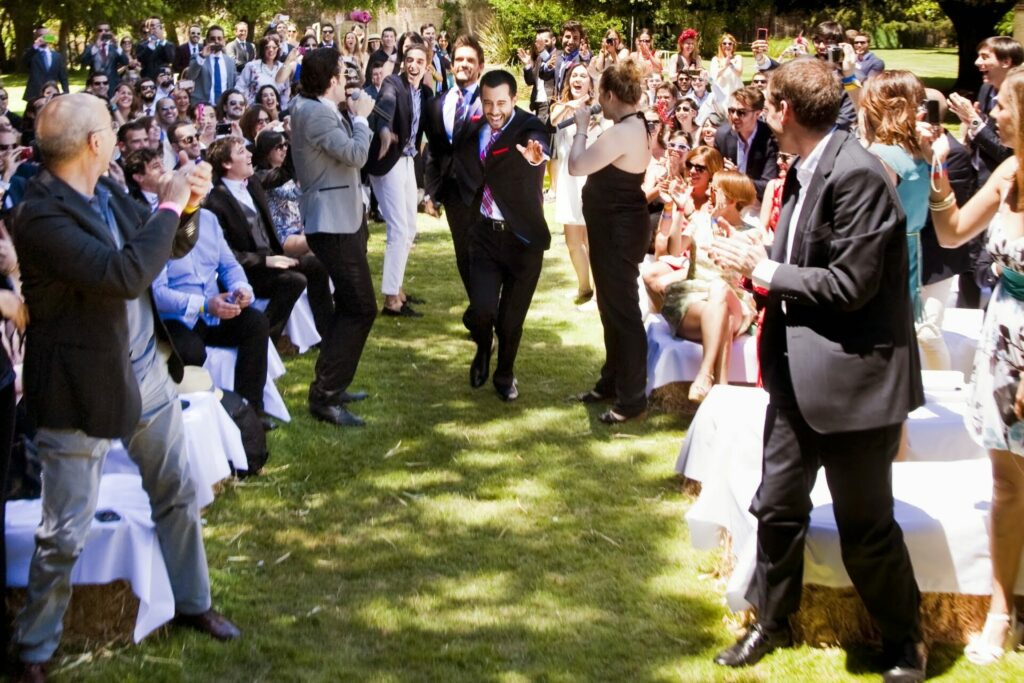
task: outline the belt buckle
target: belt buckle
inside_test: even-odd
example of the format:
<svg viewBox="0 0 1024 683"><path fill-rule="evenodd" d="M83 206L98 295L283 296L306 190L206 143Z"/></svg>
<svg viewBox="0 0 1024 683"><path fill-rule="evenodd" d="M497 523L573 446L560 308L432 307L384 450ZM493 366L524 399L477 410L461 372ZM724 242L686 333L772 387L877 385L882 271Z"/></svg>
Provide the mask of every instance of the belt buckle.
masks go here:
<svg viewBox="0 0 1024 683"><path fill-rule="evenodd" d="M493 231L498 231L498 232L506 230L506 222L503 220L498 220L492 219L491 222Z"/></svg>

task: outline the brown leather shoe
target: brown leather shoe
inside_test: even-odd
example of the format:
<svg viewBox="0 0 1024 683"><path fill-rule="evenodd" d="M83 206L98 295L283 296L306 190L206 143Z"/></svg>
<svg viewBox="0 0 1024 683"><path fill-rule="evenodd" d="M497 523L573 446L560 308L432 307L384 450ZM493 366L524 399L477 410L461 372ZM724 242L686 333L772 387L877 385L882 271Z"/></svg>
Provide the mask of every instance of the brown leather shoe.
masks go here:
<svg viewBox="0 0 1024 683"><path fill-rule="evenodd" d="M12 679L17 683L45 683L47 680L48 662L38 663L30 663L24 662L16 679Z"/></svg>
<svg viewBox="0 0 1024 683"><path fill-rule="evenodd" d="M174 619L175 623L207 634L220 641L226 641L241 638L241 630L225 617L212 608L198 615L177 614Z"/></svg>

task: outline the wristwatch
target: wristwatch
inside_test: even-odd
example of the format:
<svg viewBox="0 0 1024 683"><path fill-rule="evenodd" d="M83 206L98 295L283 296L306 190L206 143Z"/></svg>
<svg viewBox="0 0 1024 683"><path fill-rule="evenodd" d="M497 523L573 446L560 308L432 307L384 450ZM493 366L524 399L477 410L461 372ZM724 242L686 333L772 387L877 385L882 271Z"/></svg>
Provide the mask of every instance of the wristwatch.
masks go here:
<svg viewBox="0 0 1024 683"><path fill-rule="evenodd" d="M982 119L978 117L974 117L969 123L970 130L975 130L981 127L984 123Z"/></svg>

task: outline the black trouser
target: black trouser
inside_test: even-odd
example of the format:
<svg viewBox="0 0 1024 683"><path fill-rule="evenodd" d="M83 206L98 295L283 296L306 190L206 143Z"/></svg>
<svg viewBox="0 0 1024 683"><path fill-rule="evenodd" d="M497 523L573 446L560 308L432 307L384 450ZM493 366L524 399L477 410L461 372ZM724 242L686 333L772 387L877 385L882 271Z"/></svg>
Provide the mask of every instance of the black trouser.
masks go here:
<svg viewBox="0 0 1024 683"><path fill-rule="evenodd" d="M588 230L590 257L598 307L603 329L606 357L595 391L604 396L616 397L615 410L626 416L634 416L646 410L647 354L647 336L640 307L638 286L639 264L643 259L649 239L646 212L638 212L635 221L612 220Z"/></svg>
<svg viewBox="0 0 1024 683"><path fill-rule="evenodd" d="M530 248L507 229L498 232L491 221L483 219L474 226L470 243L470 311L467 317L471 334L478 346L490 347L495 331L498 338L498 356L493 378L494 386L505 389L511 386L514 379L514 364L522 334L522 328L538 282L543 261L543 251Z"/></svg>
<svg viewBox="0 0 1024 683"><path fill-rule="evenodd" d="M334 315L326 335L322 334L323 339L315 369L315 378L311 386L311 393L324 400L331 395L347 389L355 375L363 349L377 313L375 294L366 254L368 230L365 222L358 233L348 234L316 233L306 235L308 245L326 269L334 286Z"/></svg>
<svg viewBox="0 0 1024 683"><path fill-rule="evenodd" d="M15 383L13 379L8 385L0 391L0 576L5 577L5 595L7 570L6 563L5 530L5 515L8 468L14 433L16 409L15 400ZM6 608L6 601L3 601L3 608L0 612L0 651L6 654L10 639L9 628L9 621ZM1 674L8 664L5 660L4 666L0 666Z"/></svg>
<svg viewBox="0 0 1024 683"><path fill-rule="evenodd" d="M206 346L237 348L237 356L234 375L234 390L257 409L262 409L264 388L267 380L268 350L268 321L264 313L253 307L246 307L237 317L220 320L219 324L210 326L200 318L192 329L179 320L165 320L165 326L174 346L185 365L203 366L207 356Z"/></svg>
<svg viewBox="0 0 1024 683"><path fill-rule="evenodd" d="M269 299L266 314L269 322L270 336L275 342L279 339L295 304L305 288L308 292L308 297L318 331L322 338L330 326L333 314L331 297L327 271L322 263L311 253L295 259L299 262L294 268L283 269L260 266L246 269L246 275L257 297Z"/></svg>
<svg viewBox="0 0 1024 683"><path fill-rule="evenodd" d="M452 239L458 271L468 298L470 295L470 237L472 230L480 215L478 210L473 207L467 206L458 199L458 190L454 180L449 180L445 189L446 195L451 198L444 202L444 208Z"/></svg>
<svg viewBox="0 0 1024 683"><path fill-rule="evenodd" d="M759 622L771 629L786 625L788 617L799 608L803 581L805 541L812 506L810 496L819 466L824 466L838 528L844 566L869 613L877 623L885 643L895 645L921 638L919 612L920 596L901 529L894 518L890 467L899 447L901 424L856 432L822 435L812 430L795 407L779 407L774 395L765 417L762 480L749 510L758 520L756 569L746 598L758 608Z"/></svg>

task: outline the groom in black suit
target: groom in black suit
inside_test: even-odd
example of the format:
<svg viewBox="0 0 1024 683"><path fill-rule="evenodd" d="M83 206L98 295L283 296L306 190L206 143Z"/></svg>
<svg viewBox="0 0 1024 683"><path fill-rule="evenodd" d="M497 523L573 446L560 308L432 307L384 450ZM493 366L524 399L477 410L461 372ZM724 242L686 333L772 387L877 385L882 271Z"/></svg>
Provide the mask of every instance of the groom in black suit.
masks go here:
<svg viewBox="0 0 1024 683"><path fill-rule="evenodd" d="M524 322L540 275L544 251L550 246L550 235L543 213L542 183L548 151L548 134L544 125L533 115L515 106L517 85L514 76L504 70L494 70L479 79L483 116L471 124L455 152L456 175L464 180L460 185L464 203L478 208L476 225L470 234L470 308L466 321L478 349L470 369L470 383L475 388L483 385L488 377L493 336L496 331L498 339L498 359L492 382L501 400L512 401L519 397L514 366Z"/></svg>
<svg viewBox="0 0 1024 683"><path fill-rule="evenodd" d="M758 621L737 644L717 655L715 662L729 666L749 666L771 651L792 642L788 618L799 608L803 575L804 545L811 508L810 494L820 465L825 468L847 572L881 632L887 659L885 681L918 681L924 678L926 658L919 618L920 596L901 530L894 518L890 468L908 412L924 403L908 286L905 216L882 166L849 133L833 128L843 95L827 64L809 59L792 61L772 73L767 92L766 121L776 135L781 150L800 156L787 176L780 219L770 258L762 247L740 237L716 241L711 251L718 265L751 276L755 284L769 290L759 351L764 384L771 396L765 422L762 482L749 509L758 520L757 563L747 598L758 610Z"/></svg>

